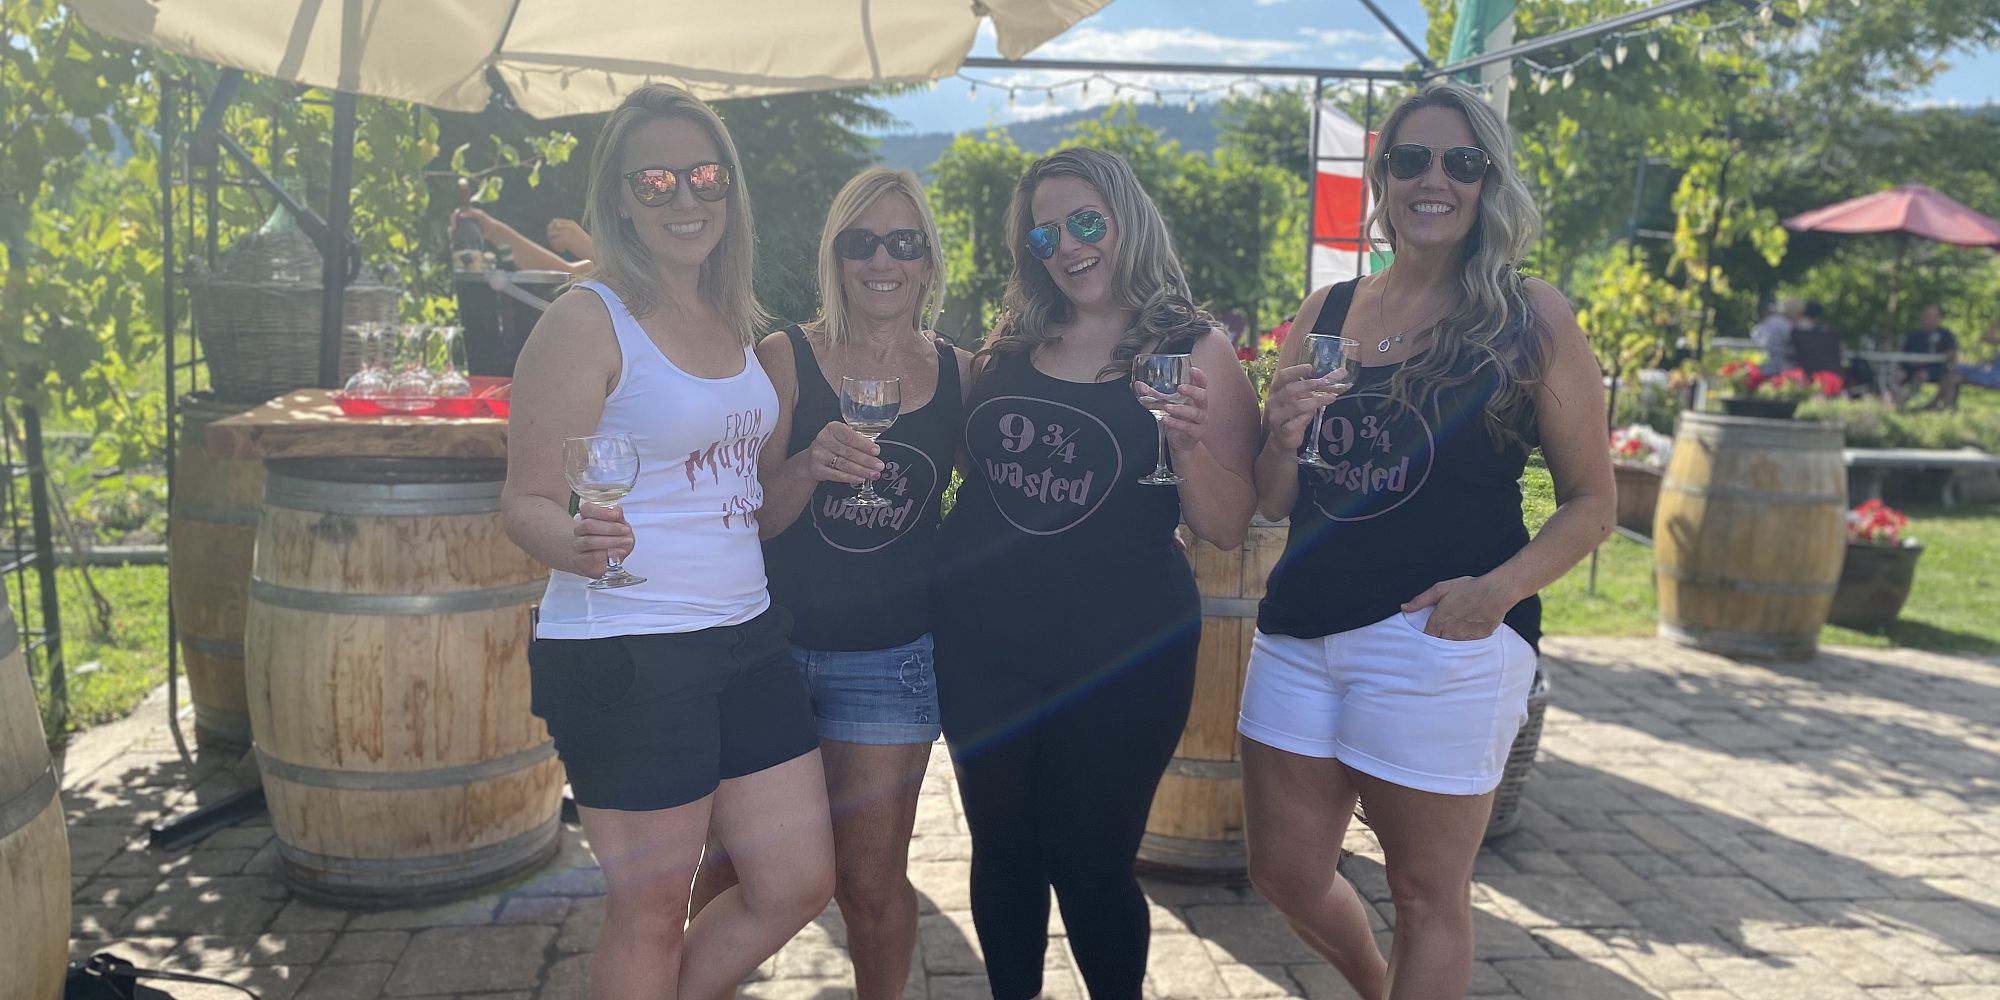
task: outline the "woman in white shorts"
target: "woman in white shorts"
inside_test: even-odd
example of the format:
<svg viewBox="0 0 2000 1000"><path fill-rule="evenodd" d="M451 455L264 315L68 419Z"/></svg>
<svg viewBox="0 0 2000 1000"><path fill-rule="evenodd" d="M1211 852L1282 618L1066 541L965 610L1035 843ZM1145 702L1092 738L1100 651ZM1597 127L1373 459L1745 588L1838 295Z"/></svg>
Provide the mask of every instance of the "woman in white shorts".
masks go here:
<svg viewBox="0 0 2000 1000"><path fill-rule="evenodd" d="M1241 714L1251 881L1364 998L1462 997L1471 975L1471 871L1507 752L1523 717L1539 638L1539 591L1607 537L1615 512L1599 369L1561 293L1516 269L1539 229L1535 208L1514 170L1506 124L1469 89L1437 83L1393 110L1366 171L1377 203L1370 224L1387 234L1396 256L1389 270L1314 292L1300 308L1293 330L1345 336L1352 388L1332 393L1348 376L1313 379L1299 332L1287 341L1269 398L1256 480L1265 517L1291 517L1289 540L1262 602ZM1370 934L1365 905L1334 867L1358 797L1384 847L1395 913L1393 947L1386 961ZM1523 523L1519 480L1532 448L1540 446L1553 473L1559 509L1532 541ZM1320 465L1300 464L1308 427L1317 427Z"/></svg>

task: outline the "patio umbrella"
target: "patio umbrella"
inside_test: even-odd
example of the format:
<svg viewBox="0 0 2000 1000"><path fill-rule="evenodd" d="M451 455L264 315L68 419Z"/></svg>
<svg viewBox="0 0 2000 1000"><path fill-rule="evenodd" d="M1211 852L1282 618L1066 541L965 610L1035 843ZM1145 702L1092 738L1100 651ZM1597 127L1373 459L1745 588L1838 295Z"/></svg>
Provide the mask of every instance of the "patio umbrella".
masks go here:
<svg viewBox="0 0 2000 1000"><path fill-rule="evenodd" d="M70 4L92 28L115 37L280 79L459 111L479 111L489 98L486 70L494 69L523 111L542 118L610 110L629 90L647 81L673 82L708 100L933 80L957 71L984 19L992 21L1001 54L1018 59L1111 0L748 0L652 5L629 0L71 0Z"/></svg>
<svg viewBox="0 0 2000 1000"><path fill-rule="evenodd" d="M1910 238L1921 238L1958 246L2000 248L2000 223L1924 185L1913 183L1809 211L1785 220L1784 225L1791 230L1845 234L1889 234L1897 236L1895 261L1892 268L1887 321L1893 326L1903 262Z"/></svg>

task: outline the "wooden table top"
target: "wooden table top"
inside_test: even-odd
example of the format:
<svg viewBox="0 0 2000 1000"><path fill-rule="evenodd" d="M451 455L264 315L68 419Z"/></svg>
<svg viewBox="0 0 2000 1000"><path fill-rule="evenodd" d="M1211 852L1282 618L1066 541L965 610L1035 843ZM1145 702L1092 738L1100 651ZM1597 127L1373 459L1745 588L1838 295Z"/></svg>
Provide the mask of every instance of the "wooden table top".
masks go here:
<svg viewBox="0 0 2000 1000"><path fill-rule="evenodd" d="M354 417L341 413L329 390L304 388L210 425L206 428L206 446L213 456L230 459L369 458L442 458L505 459L507 421L489 416L463 418L401 415Z"/></svg>

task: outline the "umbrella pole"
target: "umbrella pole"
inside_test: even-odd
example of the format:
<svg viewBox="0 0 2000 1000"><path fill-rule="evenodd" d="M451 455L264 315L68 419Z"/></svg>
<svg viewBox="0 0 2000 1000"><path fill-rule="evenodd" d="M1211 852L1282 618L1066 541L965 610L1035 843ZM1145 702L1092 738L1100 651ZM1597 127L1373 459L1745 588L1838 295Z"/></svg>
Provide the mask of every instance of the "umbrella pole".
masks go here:
<svg viewBox="0 0 2000 1000"><path fill-rule="evenodd" d="M1897 346L1896 333L1896 320L1899 294L1900 274L1903 268L1909 238L1905 235L1897 235L1897 247L1892 269L1884 331L1885 347L1893 349Z"/></svg>

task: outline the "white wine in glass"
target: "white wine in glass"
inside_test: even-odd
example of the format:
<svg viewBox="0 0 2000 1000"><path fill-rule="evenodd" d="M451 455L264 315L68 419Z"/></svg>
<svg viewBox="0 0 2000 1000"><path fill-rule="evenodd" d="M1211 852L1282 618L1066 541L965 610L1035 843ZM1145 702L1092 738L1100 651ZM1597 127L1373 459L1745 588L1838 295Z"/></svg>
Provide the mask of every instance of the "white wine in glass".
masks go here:
<svg viewBox="0 0 2000 1000"><path fill-rule="evenodd" d="M1306 359L1312 366L1311 378L1328 380L1325 390L1315 394L1326 396L1337 396L1353 389L1360 365L1356 357L1358 343L1352 339L1329 334L1309 334L1306 340ZM1298 457L1298 464L1325 469L1334 468L1320 454L1321 425L1324 411L1322 407L1314 413L1306 452Z"/></svg>
<svg viewBox="0 0 2000 1000"><path fill-rule="evenodd" d="M872 442L893 425L900 411L900 378L842 377L840 405L843 422ZM887 506L890 501L874 492L872 480L865 479L859 492L843 502L845 507L870 507Z"/></svg>
<svg viewBox="0 0 2000 1000"><path fill-rule="evenodd" d="M607 508L614 506L634 488L641 467L635 441L629 434L617 433L565 439L564 447L565 476L573 492L584 502ZM586 585L588 589L610 589L637 585L647 581L624 569L618 557L607 554L607 571Z"/></svg>
<svg viewBox="0 0 2000 1000"><path fill-rule="evenodd" d="M1164 426L1166 408L1182 401L1180 386L1188 382L1191 356L1187 354L1138 354L1133 361L1133 379L1146 385L1146 391L1141 394L1140 403L1151 412L1156 421L1158 440L1156 468L1137 482L1152 485L1178 485L1184 481L1167 466Z"/></svg>

